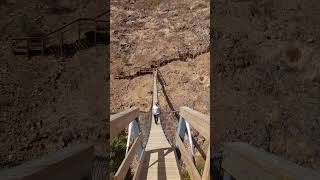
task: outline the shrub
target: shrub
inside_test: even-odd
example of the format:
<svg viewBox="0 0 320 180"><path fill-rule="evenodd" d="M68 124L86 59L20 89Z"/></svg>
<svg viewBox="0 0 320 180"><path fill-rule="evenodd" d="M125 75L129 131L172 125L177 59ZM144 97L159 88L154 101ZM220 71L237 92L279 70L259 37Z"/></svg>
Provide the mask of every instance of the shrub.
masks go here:
<svg viewBox="0 0 320 180"><path fill-rule="evenodd" d="M200 175L202 175L203 174L204 166L203 164L198 164L197 166L196 164L196 169L197 169ZM186 169L183 169L182 176L183 174L183 179L186 180L190 180L191 179Z"/></svg>
<svg viewBox="0 0 320 180"><path fill-rule="evenodd" d="M113 177L117 170L121 164L121 163L125 157L126 147L126 143L127 139L126 136L122 135L118 135L120 136L116 137L112 140L110 152L110 169L111 177Z"/></svg>

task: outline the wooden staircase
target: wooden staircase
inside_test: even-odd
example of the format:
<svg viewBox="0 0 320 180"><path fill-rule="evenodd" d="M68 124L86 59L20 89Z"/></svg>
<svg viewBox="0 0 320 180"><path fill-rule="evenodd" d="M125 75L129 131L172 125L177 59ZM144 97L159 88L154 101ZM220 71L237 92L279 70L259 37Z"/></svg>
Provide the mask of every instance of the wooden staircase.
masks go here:
<svg viewBox="0 0 320 180"><path fill-rule="evenodd" d="M37 37L12 38L12 52L16 55L26 55L29 57L37 55L50 55L59 56L71 56L75 53L80 50L89 48L99 44L105 45L109 43L108 33L108 29L109 31L107 17L108 12L104 12L93 18L79 18L45 35Z"/></svg>

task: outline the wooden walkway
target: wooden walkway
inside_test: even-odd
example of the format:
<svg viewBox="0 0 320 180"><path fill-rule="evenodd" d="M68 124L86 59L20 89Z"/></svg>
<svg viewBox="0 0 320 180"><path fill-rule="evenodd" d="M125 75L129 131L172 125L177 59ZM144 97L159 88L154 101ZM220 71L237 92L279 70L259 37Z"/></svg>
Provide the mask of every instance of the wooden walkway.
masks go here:
<svg viewBox="0 0 320 180"><path fill-rule="evenodd" d="M210 146L205 158L206 160L203 172L200 174L193 159L193 151L189 152L185 147L183 142L183 138L187 132L191 135L191 126L199 132L210 142L209 123L210 117L186 107L180 107L179 123L175 137L176 141L176 145L172 145L168 142L161 125L161 119L159 119L159 123L155 124L153 115L149 120L151 124L148 139L145 146L142 146L141 138L142 134L139 125L139 108L134 107L125 111L112 115L110 120L111 124L110 135L111 140L125 128L129 127L128 139L132 139L128 143L133 140L131 147L114 176L113 177L114 180L124 180L128 171L129 167L135 155L138 164L134 175L133 180L157 179L164 180L182 180L181 162L183 162L190 178L196 180L210 180ZM159 77L158 75L158 71L155 67L153 70L153 89L152 104L158 101L158 96L157 81ZM181 159L178 159L177 153L181 154ZM191 140L189 145L193 147Z"/></svg>
<svg viewBox="0 0 320 180"><path fill-rule="evenodd" d="M158 179L171 180L169 179L176 180L181 179L181 176L178 164L177 157L174 150L169 143L165 136L160 123L161 119L160 118L157 126L154 121L154 117L152 115L152 123L149 137L144 154L143 160L141 163L141 169L139 177L136 179L147 179L149 180ZM153 74L153 103L158 101L157 86L157 71L154 71Z"/></svg>

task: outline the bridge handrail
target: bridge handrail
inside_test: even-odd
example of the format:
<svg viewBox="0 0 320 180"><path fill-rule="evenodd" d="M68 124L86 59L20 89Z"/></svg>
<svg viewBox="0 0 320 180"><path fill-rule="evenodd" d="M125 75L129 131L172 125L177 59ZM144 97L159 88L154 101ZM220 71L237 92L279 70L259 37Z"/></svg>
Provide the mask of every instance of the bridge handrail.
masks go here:
<svg viewBox="0 0 320 180"><path fill-rule="evenodd" d="M186 121L202 135L207 139L210 139L210 116L203 114L188 107L180 107L180 116Z"/></svg>
<svg viewBox="0 0 320 180"><path fill-rule="evenodd" d="M191 130L190 125L194 128L203 136L210 142L210 116L203 114L188 107L180 107L180 118L178 127L175 138L178 149L180 150L182 159L186 166L188 173L192 179L196 179L209 180L210 178L210 145L209 145L206 156L206 160L204 170L202 176L200 174L197 169L195 165L193 150L193 146L191 134ZM187 130L188 133L191 153L192 157L188 152L183 143L183 138Z"/></svg>
<svg viewBox="0 0 320 180"><path fill-rule="evenodd" d="M110 116L110 127L113 127L111 128L110 129L110 139L112 139L116 136L134 120L139 117L139 109L140 108L134 107L127 110Z"/></svg>
<svg viewBox="0 0 320 180"><path fill-rule="evenodd" d="M69 180L84 179L91 178L91 173L93 165L94 155L94 147L91 145L77 144L58 151L50 153L38 159L28 161L22 164L12 168L0 171L0 179L3 180L14 180L12 179L27 180L31 179L38 180L45 179L49 180L60 179L71 179Z"/></svg>
<svg viewBox="0 0 320 180"><path fill-rule="evenodd" d="M134 157L134 153L135 154L138 147L139 144L140 146L142 139L142 134L140 133L138 137L135 140L132 145L132 146L129 151L125 158L122 162L115 175L113 178L115 180L121 180L125 179L125 177L132 161Z"/></svg>
<svg viewBox="0 0 320 180"><path fill-rule="evenodd" d="M133 131L133 135L134 141L129 151L127 151L126 155L120 166L114 176L113 179L117 180L121 180L126 178L125 177L134 157L134 154L136 154L136 158L139 159L143 151L142 140L143 137L141 132L139 129L139 125L137 120L139 116L139 108L135 107L134 107L127 110L110 116L110 139L112 139L120 133L124 128L129 127L128 129L127 150L128 150L131 137L131 131Z"/></svg>
<svg viewBox="0 0 320 180"><path fill-rule="evenodd" d="M280 158L270 153L269 153L245 143L239 142L235 142L233 143L229 143L224 146L222 165L226 179L231 177L240 180L254 179L259 180L273 179L280 180L298 180L302 179L307 180L313 180L320 179L320 174L310 169L304 168L286 160Z"/></svg>

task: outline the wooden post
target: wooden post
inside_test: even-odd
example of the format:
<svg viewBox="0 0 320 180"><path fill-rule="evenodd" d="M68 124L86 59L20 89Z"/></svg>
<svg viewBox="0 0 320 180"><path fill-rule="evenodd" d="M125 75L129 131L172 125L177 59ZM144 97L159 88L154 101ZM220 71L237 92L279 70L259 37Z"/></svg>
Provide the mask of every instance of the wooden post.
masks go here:
<svg viewBox="0 0 320 180"><path fill-rule="evenodd" d="M202 177L202 180L210 180L210 145L209 145L207 153L206 158L204 169Z"/></svg>

